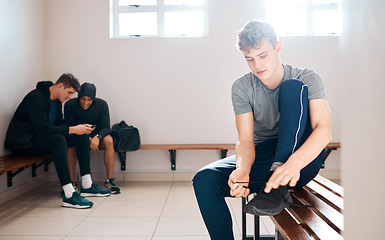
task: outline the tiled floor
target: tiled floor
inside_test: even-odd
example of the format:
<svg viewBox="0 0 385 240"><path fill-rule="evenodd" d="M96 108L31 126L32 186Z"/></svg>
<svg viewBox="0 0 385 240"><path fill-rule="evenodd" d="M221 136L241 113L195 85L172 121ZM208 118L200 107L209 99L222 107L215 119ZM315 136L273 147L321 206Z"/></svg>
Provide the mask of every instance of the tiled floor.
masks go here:
<svg viewBox="0 0 385 240"><path fill-rule="evenodd" d="M57 240L61 239L70 240L120 239L133 240L209 240L208 234L200 215L193 191L191 182L127 182L119 184L123 190L121 194L103 198L89 198L95 203L91 209L71 209L60 207L61 201L59 195L60 189L57 183L50 183L46 186L42 186L9 202L0 205L0 240ZM241 240L241 204L240 199L227 199L233 217L235 238ZM261 220L261 233L265 235L272 235L275 227L268 217ZM248 215L248 232L252 234L252 216Z"/></svg>

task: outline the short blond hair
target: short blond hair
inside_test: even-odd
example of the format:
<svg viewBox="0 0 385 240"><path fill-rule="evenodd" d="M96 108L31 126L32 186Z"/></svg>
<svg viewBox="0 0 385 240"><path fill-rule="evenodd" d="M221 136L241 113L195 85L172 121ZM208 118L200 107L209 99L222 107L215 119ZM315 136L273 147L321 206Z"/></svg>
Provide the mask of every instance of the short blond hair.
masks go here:
<svg viewBox="0 0 385 240"><path fill-rule="evenodd" d="M256 47L264 40L266 40L272 44L273 48L276 46L278 39L273 26L269 23L265 21L261 20L252 20L246 24L242 30L238 34L238 48L242 51L248 51L252 48Z"/></svg>

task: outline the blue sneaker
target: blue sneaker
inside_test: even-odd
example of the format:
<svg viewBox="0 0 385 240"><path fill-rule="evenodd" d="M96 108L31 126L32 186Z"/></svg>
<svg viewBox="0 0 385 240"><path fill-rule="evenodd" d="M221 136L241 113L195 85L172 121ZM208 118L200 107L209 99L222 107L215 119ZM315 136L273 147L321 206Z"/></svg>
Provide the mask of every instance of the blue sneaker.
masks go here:
<svg viewBox="0 0 385 240"><path fill-rule="evenodd" d="M72 196L71 198L66 198L64 194L63 195L63 200L62 207L76 208L79 209L91 208L93 205L93 203L79 195L79 193L75 191Z"/></svg>
<svg viewBox="0 0 385 240"><path fill-rule="evenodd" d="M101 189L95 184L93 182L91 187L86 189L81 186L80 191L81 192L80 195L84 197L105 197L110 196L111 192L109 190Z"/></svg>

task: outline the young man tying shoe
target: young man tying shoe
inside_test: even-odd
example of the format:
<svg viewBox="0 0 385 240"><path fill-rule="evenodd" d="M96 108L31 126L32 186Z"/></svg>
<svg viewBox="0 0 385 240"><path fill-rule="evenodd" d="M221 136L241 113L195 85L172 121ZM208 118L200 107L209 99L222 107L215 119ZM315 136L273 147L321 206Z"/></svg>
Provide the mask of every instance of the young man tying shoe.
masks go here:
<svg viewBox="0 0 385 240"><path fill-rule="evenodd" d="M72 99L66 102L64 109L65 115L65 119L70 126L74 126L80 124L91 124L95 126L95 128L88 136L90 144L90 150L94 152L101 150L104 150L104 161L107 173L107 178L105 182L105 187L111 191L111 193L116 194L120 193L120 189L114 182L113 173L114 171L115 155L112 137L110 135L110 119L108 105L105 100L96 97L96 89L93 83L83 83L77 98ZM72 180L73 182L75 179L76 157L76 147L70 147L68 150L68 162Z"/></svg>
<svg viewBox="0 0 385 240"><path fill-rule="evenodd" d="M242 52L251 71L235 81L232 88L232 98L237 130L239 135L236 147L236 155L214 162L199 170L194 177L193 182L196 197L205 223L212 240L223 240L234 239L232 229L232 219L224 198L232 196L237 198L246 197L250 193L257 192L257 196L246 205L245 211L257 215L276 215L292 201L286 187L301 188L317 175L321 166L324 148L329 142L331 137L330 128L330 112L326 99L326 94L321 77L313 71L294 67L281 63L280 56L282 49L282 43L278 40L272 25L262 21L251 21L238 33L238 47Z"/></svg>
<svg viewBox="0 0 385 240"><path fill-rule="evenodd" d="M67 140L68 136L77 136L81 137L85 134L89 134L93 129L91 125L84 124L68 127L64 121L62 111L62 103L71 98L74 93L79 90L80 85L77 79L71 73L67 73L60 76L54 85L51 81L42 81L37 83L36 89L26 95L18 107L12 119L6 134L5 149L9 150L17 154L31 154L52 153L54 164L64 193L62 206L76 208L90 208L94 203L85 199L76 192L72 184L67 161ZM82 158L81 163L82 184L88 193L97 194L101 192L108 193L98 188L92 184L89 163L89 158Z"/></svg>

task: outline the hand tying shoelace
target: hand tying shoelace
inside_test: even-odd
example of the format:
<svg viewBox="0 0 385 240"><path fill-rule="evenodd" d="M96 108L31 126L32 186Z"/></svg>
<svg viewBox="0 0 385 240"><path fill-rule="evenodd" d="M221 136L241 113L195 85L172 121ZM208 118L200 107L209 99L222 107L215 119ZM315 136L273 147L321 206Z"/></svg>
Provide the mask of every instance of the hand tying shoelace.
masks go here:
<svg viewBox="0 0 385 240"><path fill-rule="evenodd" d="M310 205L299 205L294 203L286 186L281 186L277 189L273 189L268 193L264 192L265 185L258 192L256 196L250 201L247 204L243 210L246 214L247 213L260 216L273 216L279 214L284 209L289 206L294 207L315 207ZM261 182L254 182L236 182L239 183L250 183L248 184L257 183Z"/></svg>

